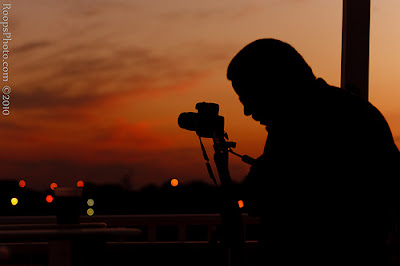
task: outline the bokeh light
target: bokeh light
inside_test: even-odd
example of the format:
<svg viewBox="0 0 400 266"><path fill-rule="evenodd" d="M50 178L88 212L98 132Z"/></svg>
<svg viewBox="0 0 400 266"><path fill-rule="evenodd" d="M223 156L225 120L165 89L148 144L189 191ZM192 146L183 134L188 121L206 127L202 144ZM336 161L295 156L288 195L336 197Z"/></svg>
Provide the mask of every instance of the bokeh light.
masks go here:
<svg viewBox="0 0 400 266"><path fill-rule="evenodd" d="M244 207L244 203L243 200L239 200L238 202L239 208L243 208Z"/></svg>
<svg viewBox="0 0 400 266"><path fill-rule="evenodd" d="M90 216L94 215L94 210L91 208L90 208L87 210L87 214Z"/></svg>
<svg viewBox="0 0 400 266"><path fill-rule="evenodd" d="M84 182L82 180L78 180L80 181L77 181L77 187L84 187Z"/></svg>
<svg viewBox="0 0 400 266"><path fill-rule="evenodd" d="M54 188L58 186L57 183L54 182L50 184L50 187L53 191L54 189Z"/></svg>
<svg viewBox="0 0 400 266"><path fill-rule="evenodd" d="M87 201L87 205L91 207L94 206L94 200L92 199L88 199Z"/></svg>
<svg viewBox="0 0 400 266"><path fill-rule="evenodd" d="M172 179L170 183L172 184L170 185L174 187L178 186L179 182L177 179Z"/></svg>
<svg viewBox="0 0 400 266"><path fill-rule="evenodd" d="M51 203L53 202L53 196L51 195L47 195L46 198L46 202Z"/></svg>
<svg viewBox="0 0 400 266"><path fill-rule="evenodd" d="M11 204L14 206L18 204L18 199L16 198L12 198L11 200Z"/></svg>
<svg viewBox="0 0 400 266"><path fill-rule="evenodd" d="M23 188L26 186L26 181L22 180L19 181L19 185L22 189Z"/></svg>

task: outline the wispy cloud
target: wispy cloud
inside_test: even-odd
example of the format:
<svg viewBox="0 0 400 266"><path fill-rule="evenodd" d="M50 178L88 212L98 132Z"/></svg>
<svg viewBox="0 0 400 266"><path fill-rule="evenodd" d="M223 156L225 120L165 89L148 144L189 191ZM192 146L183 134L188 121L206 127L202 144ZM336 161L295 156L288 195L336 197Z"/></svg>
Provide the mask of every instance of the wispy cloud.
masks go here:
<svg viewBox="0 0 400 266"><path fill-rule="evenodd" d="M214 21L229 21L233 18L236 19L240 19L257 14L258 14L264 10L264 5L260 4L255 1L249 1L251 2L235 3L230 2L225 5L221 4L217 5L206 5L201 7L197 7L192 5L190 8L186 8L182 10L175 10L163 11L159 16L160 19L170 22L195 21L197 24L202 22L208 24Z"/></svg>
<svg viewBox="0 0 400 266"><path fill-rule="evenodd" d="M34 52L34 50L38 49L45 48L51 45L51 43L47 41L32 41L34 42L29 42L16 47L12 49L12 52L15 53L26 53L30 54Z"/></svg>

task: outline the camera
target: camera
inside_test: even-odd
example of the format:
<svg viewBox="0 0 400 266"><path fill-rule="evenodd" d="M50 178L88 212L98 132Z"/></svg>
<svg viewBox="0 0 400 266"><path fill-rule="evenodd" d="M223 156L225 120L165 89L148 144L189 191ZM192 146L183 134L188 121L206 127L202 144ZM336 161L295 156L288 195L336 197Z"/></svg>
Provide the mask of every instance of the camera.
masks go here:
<svg viewBox="0 0 400 266"><path fill-rule="evenodd" d="M224 135L224 117L218 115L219 109L219 105L215 103L199 102L195 107L198 111L197 113L193 112L185 112L180 114L178 120L178 124L181 128L192 131L196 132L198 136L206 138L212 138L215 136L219 136Z"/></svg>

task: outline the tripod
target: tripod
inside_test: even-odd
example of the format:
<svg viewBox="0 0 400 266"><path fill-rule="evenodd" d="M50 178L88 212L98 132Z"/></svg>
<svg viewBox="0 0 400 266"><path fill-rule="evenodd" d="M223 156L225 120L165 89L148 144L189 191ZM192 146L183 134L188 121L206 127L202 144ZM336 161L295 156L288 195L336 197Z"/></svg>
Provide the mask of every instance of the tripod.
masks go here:
<svg viewBox="0 0 400 266"><path fill-rule="evenodd" d="M255 160L245 155L241 156L230 149L236 146L234 142L228 142L225 140L226 134L215 131L212 135L214 151L214 160L220 181L220 191L221 199L220 203L222 224L223 228L223 244L227 266L235 266L244 265L244 228L240 211L237 199L235 200L233 188L233 183L229 172L228 159L229 152L241 157L243 161L244 161L250 164ZM213 173L203 144L199 137L204 157L206 161L206 165L210 176L216 185L217 183Z"/></svg>
<svg viewBox="0 0 400 266"><path fill-rule="evenodd" d="M237 199L235 200L233 189L233 185L228 167L228 154L229 152L237 156L241 157L243 161L249 164L253 164L255 160L246 155L240 155L232 151L237 144L224 140L229 138L224 131L224 117L218 115L219 108L218 104L205 102L201 102L196 104L197 113L189 112L181 113L178 118L178 124L181 128L192 131L196 131L196 133L199 137L204 159L205 159L208 172L215 185L217 185L217 181L212 171L206 151L200 137L212 138L214 143L213 147L215 152L214 158L220 181L220 194L221 198L220 202L221 214L223 229L223 245L226 255L227 266L236 266L243 265L244 259L243 253L244 241L244 231L242 219L239 208Z"/></svg>

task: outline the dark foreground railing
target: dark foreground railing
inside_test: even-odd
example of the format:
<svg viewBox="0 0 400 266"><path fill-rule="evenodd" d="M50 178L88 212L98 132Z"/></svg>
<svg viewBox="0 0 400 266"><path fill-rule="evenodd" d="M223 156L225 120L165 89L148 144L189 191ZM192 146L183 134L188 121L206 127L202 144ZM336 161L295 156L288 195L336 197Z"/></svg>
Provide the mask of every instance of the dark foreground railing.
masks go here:
<svg viewBox="0 0 400 266"><path fill-rule="evenodd" d="M112 228L139 228L143 233L141 237L122 237L116 240L106 242L106 258L105 265L158 265L162 264L185 265L224 265L223 251L220 242L220 233L221 219L219 214L195 214L191 215L181 214L169 215L115 215L81 216L81 223L103 223ZM18 239L0 243L0 265L48 265L48 242L40 240L26 241ZM56 224L56 216L40 216L28 217L16 216L14 217L0 217L0 229L12 225L18 229L18 224L22 227L26 225ZM257 244L259 219L243 214L243 225L245 230L246 242L245 247L250 257ZM87 256L95 258L98 254L88 247L88 252Z"/></svg>

